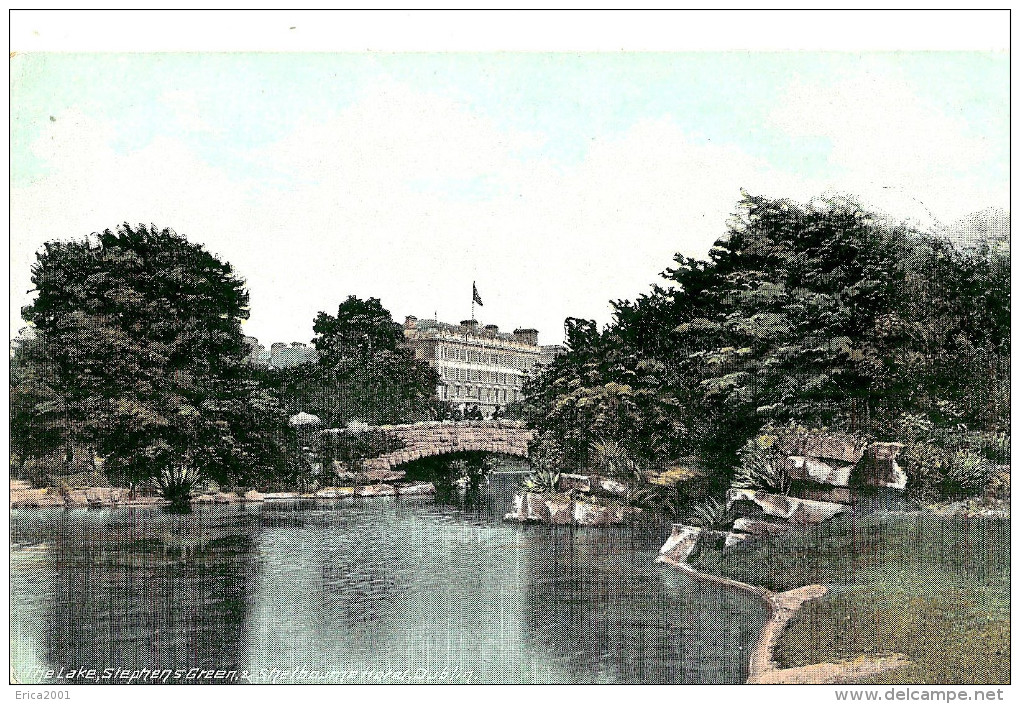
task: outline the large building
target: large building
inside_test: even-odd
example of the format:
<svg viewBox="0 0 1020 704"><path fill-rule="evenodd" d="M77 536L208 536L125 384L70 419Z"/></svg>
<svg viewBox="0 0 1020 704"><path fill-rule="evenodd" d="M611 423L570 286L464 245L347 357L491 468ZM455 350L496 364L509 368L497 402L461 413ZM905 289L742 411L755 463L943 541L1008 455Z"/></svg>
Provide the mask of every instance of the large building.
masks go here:
<svg viewBox="0 0 1020 704"><path fill-rule="evenodd" d="M441 382L437 390L440 400L448 401L461 411L475 404L485 417L491 417L494 411L522 399L522 386L527 375L551 352L537 344L538 332L533 329L518 329L511 333L500 333L496 325L479 326L476 320L467 320L455 325L432 320L420 320L413 316L407 316L403 332L408 344L414 351L416 357L429 363L438 372Z"/></svg>

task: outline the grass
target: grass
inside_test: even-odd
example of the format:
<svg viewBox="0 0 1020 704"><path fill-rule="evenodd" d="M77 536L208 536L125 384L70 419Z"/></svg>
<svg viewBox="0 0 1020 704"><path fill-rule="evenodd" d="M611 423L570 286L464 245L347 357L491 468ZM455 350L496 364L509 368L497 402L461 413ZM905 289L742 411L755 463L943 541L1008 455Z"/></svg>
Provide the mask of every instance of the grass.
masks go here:
<svg viewBox="0 0 1020 704"><path fill-rule="evenodd" d="M1009 519L946 517L923 513L900 515L881 514L841 517L828 523L764 540L756 547L724 554L710 549L693 561L696 568L782 591L814 582L829 586L829 594L804 606L784 632L775 655L781 667L792 667L826 661L835 662L895 652L909 657L911 665L869 678L870 683L952 684L961 683L1009 683L1010 526Z"/></svg>

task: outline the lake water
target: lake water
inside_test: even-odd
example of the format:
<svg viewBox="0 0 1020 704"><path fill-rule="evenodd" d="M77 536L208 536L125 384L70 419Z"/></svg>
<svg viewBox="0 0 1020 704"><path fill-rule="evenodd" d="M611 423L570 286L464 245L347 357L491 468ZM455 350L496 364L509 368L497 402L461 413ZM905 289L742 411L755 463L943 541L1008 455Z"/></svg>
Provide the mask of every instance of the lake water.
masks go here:
<svg viewBox="0 0 1020 704"><path fill-rule="evenodd" d="M577 528L502 522L520 477L495 475L478 492L463 496L348 499L200 507L188 515L173 515L154 508L11 510L11 665L21 682L119 682L141 677L168 682L236 682L737 683L746 679L747 658L764 620L763 606L752 596L696 582L653 559L669 528L662 525Z"/></svg>

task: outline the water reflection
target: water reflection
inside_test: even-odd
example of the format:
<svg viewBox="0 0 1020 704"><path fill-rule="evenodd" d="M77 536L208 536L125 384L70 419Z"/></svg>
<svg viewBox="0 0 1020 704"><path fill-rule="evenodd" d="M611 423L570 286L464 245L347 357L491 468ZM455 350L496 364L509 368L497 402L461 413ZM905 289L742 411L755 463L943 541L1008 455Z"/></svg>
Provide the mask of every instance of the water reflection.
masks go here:
<svg viewBox="0 0 1020 704"><path fill-rule="evenodd" d="M582 529L502 523L520 477L495 475L474 490L452 490L442 498L401 497L203 507L188 517L146 510L12 511L12 660L29 682L32 667L208 668L247 671L252 681L304 681L293 672L321 673L325 681L402 681L391 674L409 673L411 682L454 673L453 682L742 682L746 649L761 625L762 607L747 596L683 581L675 571L652 562L665 529L658 525Z"/></svg>
<svg viewBox="0 0 1020 704"><path fill-rule="evenodd" d="M235 669L244 663L237 646L250 606L249 586L257 581L258 564L252 559L259 516L245 507L200 509L189 515L130 509L25 511L12 516L12 624L12 649L24 649L20 663L15 657L16 676L23 681L39 680L35 667L96 670L99 678L106 669ZM25 558L37 545L46 545L45 556L33 561ZM29 646L19 642L27 634Z"/></svg>

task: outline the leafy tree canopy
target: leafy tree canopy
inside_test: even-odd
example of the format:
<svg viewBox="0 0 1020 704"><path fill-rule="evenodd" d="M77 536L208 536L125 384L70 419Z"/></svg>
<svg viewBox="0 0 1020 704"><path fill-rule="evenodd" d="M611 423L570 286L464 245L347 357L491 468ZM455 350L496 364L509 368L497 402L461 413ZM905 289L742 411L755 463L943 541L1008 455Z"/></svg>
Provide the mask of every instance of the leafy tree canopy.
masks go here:
<svg viewBox="0 0 1020 704"><path fill-rule="evenodd" d="M281 408L247 375L240 324L248 315L248 296L243 283L229 265L172 230L126 224L83 240L46 242L32 269L37 298L22 310L45 349L52 389L60 398L66 439L90 444L107 458L108 467L134 479L152 478L184 488L203 476L257 479L278 457L273 437L283 425Z"/></svg>

